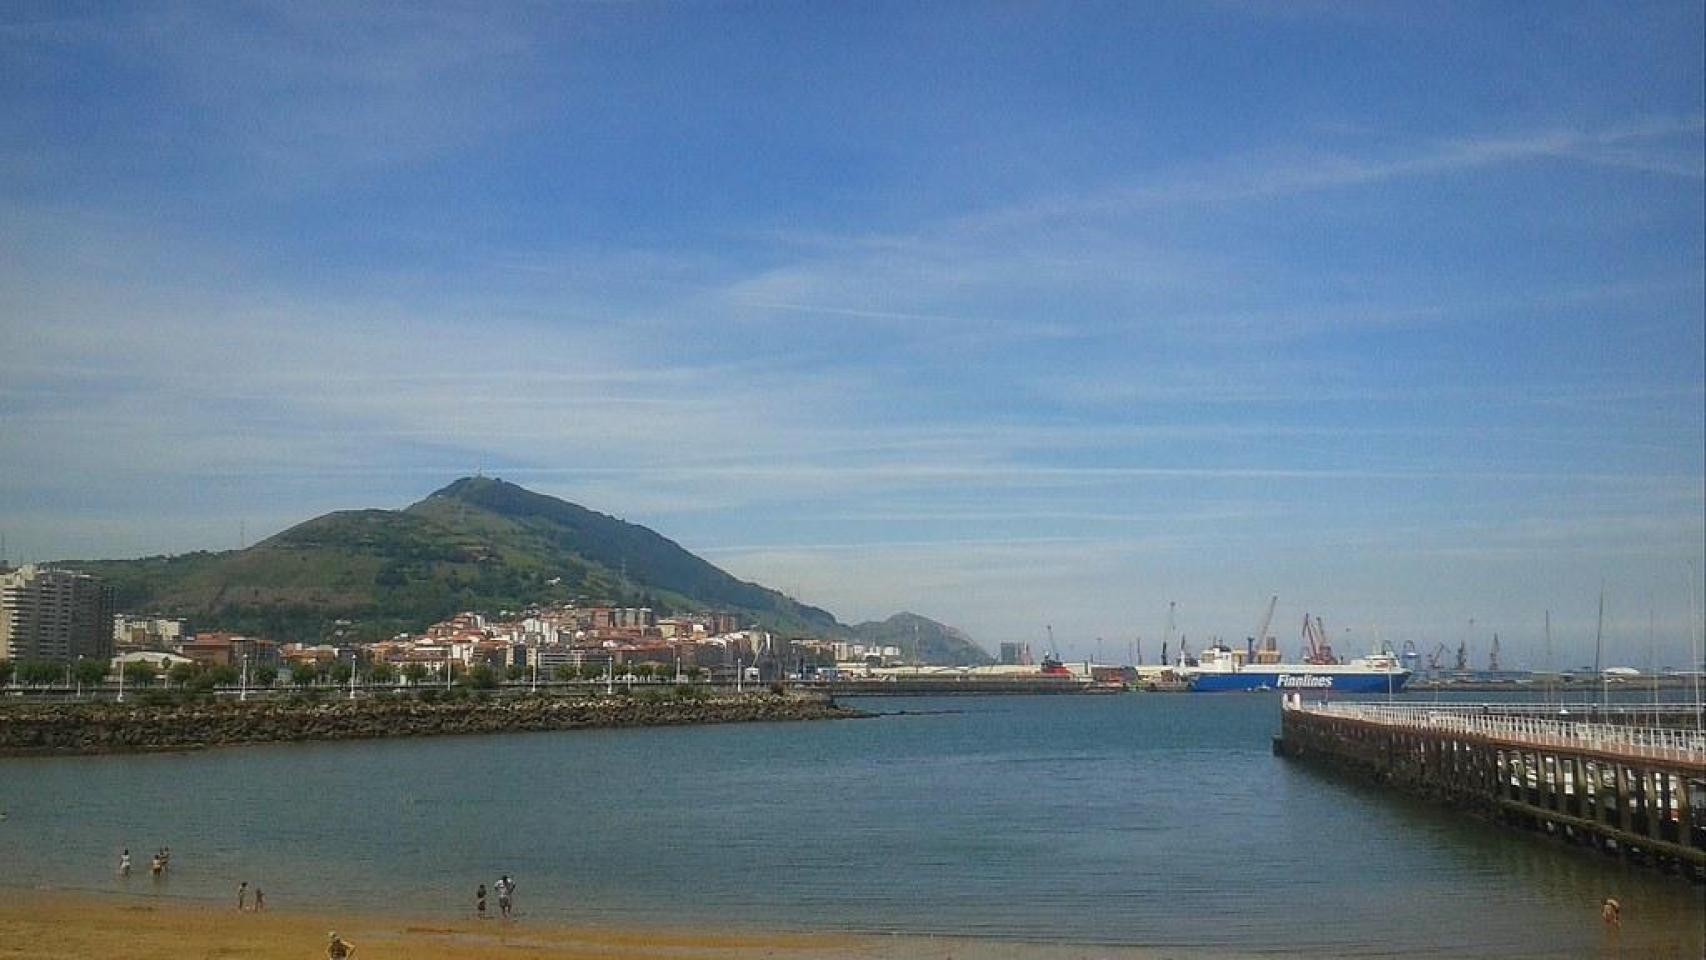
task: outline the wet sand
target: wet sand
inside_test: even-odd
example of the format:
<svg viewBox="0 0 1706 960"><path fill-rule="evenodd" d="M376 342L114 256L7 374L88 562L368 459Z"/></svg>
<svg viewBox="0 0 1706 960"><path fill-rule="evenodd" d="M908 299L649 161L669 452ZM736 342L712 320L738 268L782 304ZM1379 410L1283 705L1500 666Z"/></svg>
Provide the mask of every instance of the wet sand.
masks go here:
<svg viewBox="0 0 1706 960"><path fill-rule="evenodd" d="M518 920L459 918L441 920L340 912L273 910L257 913L196 901L10 889L0 892L0 958L53 958L57 960L312 960L324 957L328 933L334 930L358 948L353 960L746 960L1100 960L1147 960L1204 954L1134 948L1021 943L993 940L834 934L757 934L669 928L615 929Z"/></svg>

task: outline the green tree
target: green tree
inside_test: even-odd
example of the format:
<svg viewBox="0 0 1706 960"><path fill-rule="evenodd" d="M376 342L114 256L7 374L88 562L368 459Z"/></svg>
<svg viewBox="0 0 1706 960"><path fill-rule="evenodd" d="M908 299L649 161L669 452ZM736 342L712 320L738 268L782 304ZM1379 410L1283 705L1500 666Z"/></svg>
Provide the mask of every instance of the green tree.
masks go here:
<svg viewBox="0 0 1706 960"><path fill-rule="evenodd" d="M309 687L321 674L319 665L315 662L310 660L295 661L290 666L290 681L298 687Z"/></svg>
<svg viewBox="0 0 1706 960"><path fill-rule="evenodd" d="M505 678L509 681L519 681L525 678L527 674L527 668L521 665L511 664L505 669Z"/></svg>
<svg viewBox="0 0 1706 960"><path fill-rule="evenodd" d="M25 686L38 686L51 684L63 678L65 669L59 664L50 661L36 660L29 660L21 663L16 670L17 679Z"/></svg>
<svg viewBox="0 0 1706 960"><path fill-rule="evenodd" d="M238 683L240 676L237 668L226 664L211 666L206 672L208 680L214 685L226 686Z"/></svg>
<svg viewBox="0 0 1706 960"><path fill-rule="evenodd" d="M0 659L0 687L3 687L11 681L15 671L15 665L9 660Z"/></svg>
<svg viewBox="0 0 1706 960"><path fill-rule="evenodd" d="M141 661L134 661L125 663L123 670L123 675L126 682L141 685L150 685L154 683L158 675L158 670L153 664Z"/></svg>
<svg viewBox="0 0 1706 960"><path fill-rule="evenodd" d="M73 667L73 676L79 684L87 686L97 685L103 681L107 675L109 663L102 659L79 659Z"/></svg>
<svg viewBox="0 0 1706 960"><path fill-rule="evenodd" d="M573 664L565 663L556 667L553 675L556 680L561 681L572 681L578 678L580 674L580 668Z"/></svg>
<svg viewBox="0 0 1706 960"><path fill-rule="evenodd" d="M265 664L257 667L253 670L251 675L254 685L264 688L271 688L275 683L279 674L278 668L270 664Z"/></svg>
<svg viewBox="0 0 1706 960"><path fill-rule="evenodd" d="M397 678L397 667L388 661L376 661L369 667L369 681L376 684L394 684Z"/></svg>
<svg viewBox="0 0 1706 960"><path fill-rule="evenodd" d="M471 668L460 682L473 689L493 689L499 684L496 672L489 666L485 664L478 664Z"/></svg>
<svg viewBox="0 0 1706 960"><path fill-rule="evenodd" d="M417 662L411 662L404 665L401 672L404 679L412 686L417 685L427 677L428 671L424 664Z"/></svg>
<svg viewBox="0 0 1706 960"><path fill-rule="evenodd" d="M329 675L332 682L337 685L343 685L348 683L354 674L354 668L347 662L337 662L330 668Z"/></svg>
<svg viewBox="0 0 1706 960"><path fill-rule="evenodd" d="M655 665L649 662L643 662L633 666L631 671L637 678L643 682L648 681L654 674L656 670Z"/></svg>
<svg viewBox="0 0 1706 960"><path fill-rule="evenodd" d="M185 686L203 670L200 664L188 663L176 663L167 672L168 681L173 685L178 686Z"/></svg>

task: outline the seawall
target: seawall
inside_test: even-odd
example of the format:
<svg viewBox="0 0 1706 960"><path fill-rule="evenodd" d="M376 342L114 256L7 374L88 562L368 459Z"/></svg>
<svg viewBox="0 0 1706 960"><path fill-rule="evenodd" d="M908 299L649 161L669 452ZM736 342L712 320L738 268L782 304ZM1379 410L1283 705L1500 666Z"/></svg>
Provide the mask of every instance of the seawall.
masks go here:
<svg viewBox="0 0 1706 960"><path fill-rule="evenodd" d="M698 698L588 697L467 698L431 701L399 697L323 701L203 702L161 705L123 704L16 704L0 707L0 756L60 755L191 749L243 744L602 728L832 719L865 716L824 697L765 694Z"/></svg>
<svg viewBox="0 0 1706 960"><path fill-rule="evenodd" d="M1706 881L1706 740L1698 731L1609 722L1609 714L1590 722L1528 714L1500 715L1498 705L1436 704L1304 704L1288 697L1274 750L1282 756L1353 774L1500 822Z"/></svg>

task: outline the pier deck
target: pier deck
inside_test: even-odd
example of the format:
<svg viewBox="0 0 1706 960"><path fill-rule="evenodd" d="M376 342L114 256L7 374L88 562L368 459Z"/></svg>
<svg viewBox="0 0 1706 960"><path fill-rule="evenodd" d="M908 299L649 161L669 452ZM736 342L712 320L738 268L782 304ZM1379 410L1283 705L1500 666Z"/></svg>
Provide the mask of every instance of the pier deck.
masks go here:
<svg viewBox="0 0 1706 960"><path fill-rule="evenodd" d="M1706 735L1693 708L1595 708L1585 718L1558 707L1421 703L1304 703L1296 696L1286 699L1276 753L1363 772L1382 782L1544 833L1706 880Z"/></svg>

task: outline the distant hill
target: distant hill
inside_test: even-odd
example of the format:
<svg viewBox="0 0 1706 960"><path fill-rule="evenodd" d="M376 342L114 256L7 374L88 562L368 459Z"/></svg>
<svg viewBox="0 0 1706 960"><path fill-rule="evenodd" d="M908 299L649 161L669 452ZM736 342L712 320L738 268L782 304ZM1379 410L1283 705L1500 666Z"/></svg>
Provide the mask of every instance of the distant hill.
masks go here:
<svg viewBox="0 0 1706 960"><path fill-rule="evenodd" d="M961 630L915 614L903 612L882 621L864 622L851 627L854 638L863 642L898 646L907 661L918 660L927 664L958 665L983 665L993 663L994 659Z"/></svg>
<svg viewBox="0 0 1706 960"><path fill-rule="evenodd" d="M753 624L790 635L863 638L910 647L914 625L928 663L983 663L989 656L957 630L911 614L849 628L826 611L733 576L651 530L494 478L460 479L401 511L371 509L333 512L299 524L245 550L73 564L112 582L119 610L189 617L197 629L230 629L288 639L317 639L339 630L366 640L419 629L463 609L494 613L535 605L572 602L648 606L664 614L718 610L740 614Z"/></svg>

